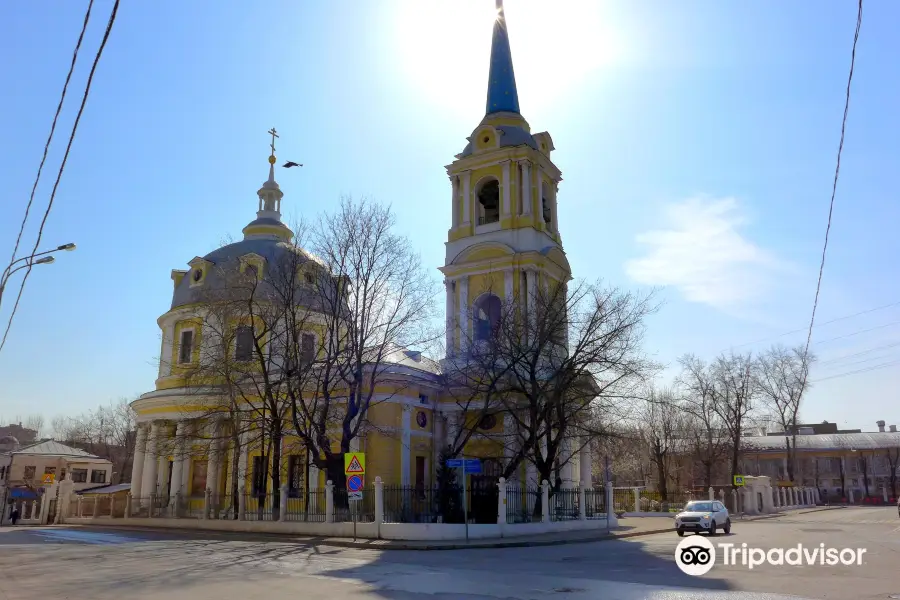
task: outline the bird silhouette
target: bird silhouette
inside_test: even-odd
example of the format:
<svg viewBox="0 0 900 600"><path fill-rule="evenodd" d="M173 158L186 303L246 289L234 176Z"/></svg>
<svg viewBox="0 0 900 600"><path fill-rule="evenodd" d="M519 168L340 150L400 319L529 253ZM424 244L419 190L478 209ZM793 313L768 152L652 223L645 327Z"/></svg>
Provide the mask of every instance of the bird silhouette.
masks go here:
<svg viewBox="0 0 900 600"><path fill-rule="evenodd" d="M297 166L301 167L304 165L289 161L282 165L284 168L299 167Z"/></svg>

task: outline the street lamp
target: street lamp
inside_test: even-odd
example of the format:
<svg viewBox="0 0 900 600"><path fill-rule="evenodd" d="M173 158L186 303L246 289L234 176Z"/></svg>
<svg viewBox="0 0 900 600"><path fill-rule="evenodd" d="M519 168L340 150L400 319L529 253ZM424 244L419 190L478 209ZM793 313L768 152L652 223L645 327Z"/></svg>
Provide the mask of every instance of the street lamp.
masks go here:
<svg viewBox="0 0 900 600"><path fill-rule="evenodd" d="M76 249L75 243L67 243L50 250L23 257L12 261L5 269L0 277L0 302L2 302L3 292L10 277L19 270L43 264L51 264L56 261L54 256L48 256L55 252L64 251L72 251Z"/></svg>

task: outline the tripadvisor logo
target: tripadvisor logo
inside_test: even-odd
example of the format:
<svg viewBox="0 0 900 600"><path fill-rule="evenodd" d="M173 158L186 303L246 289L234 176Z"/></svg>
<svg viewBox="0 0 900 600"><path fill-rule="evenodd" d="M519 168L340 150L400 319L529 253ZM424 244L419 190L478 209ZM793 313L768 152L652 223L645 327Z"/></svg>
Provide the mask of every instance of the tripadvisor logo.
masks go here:
<svg viewBox="0 0 900 600"><path fill-rule="evenodd" d="M863 556L868 550L863 548L826 548L823 543L813 547L805 547L801 544L790 548L774 548L767 550L760 548L751 548L745 543L738 546L732 543L719 543L718 550L721 554L721 565L742 565L749 569L766 564L777 566L795 566L808 565L835 566L839 564L847 566L863 564ZM707 538L695 535L684 539L677 546L675 552L676 563L682 572L694 576L705 575L716 563L717 549Z"/></svg>

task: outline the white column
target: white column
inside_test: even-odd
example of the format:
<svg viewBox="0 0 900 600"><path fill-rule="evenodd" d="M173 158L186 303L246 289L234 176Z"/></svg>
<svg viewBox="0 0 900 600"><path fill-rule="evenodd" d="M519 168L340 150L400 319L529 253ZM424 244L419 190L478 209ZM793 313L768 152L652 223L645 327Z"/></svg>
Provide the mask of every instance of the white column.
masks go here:
<svg viewBox="0 0 900 600"><path fill-rule="evenodd" d="M446 333L445 331L446 356L452 356L453 352L454 312L454 284L452 280L448 278L444 280L445 289Z"/></svg>
<svg viewBox="0 0 900 600"><path fill-rule="evenodd" d="M562 489L571 489L575 487L576 482L573 476L573 462L572 439L566 435L562 441L561 448L562 453L561 460L564 461L560 471L560 477L562 480Z"/></svg>
<svg viewBox="0 0 900 600"><path fill-rule="evenodd" d="M543 207L544 187L543 170L538 165L537 170L537 184L536 188L537 192L537 202L538 220L540 223L544 223L543 216Z"/></svg>
<svg viewBox="0 0 900 600"><path fill-rule="evenodd" d="M145 506L149 504L144 498L152 495L156 493L157 471L158 464L157 449L159 433L159 423L155 421L150 424L150 429L146 444L146 448L142 478L141 491L144 497L141 498L141 506Z"/></svg>
<svg viewBox="0 0 900 600"><path fill-rule="evenodd" d="M184 458L185 450L184 445L185 425L185 421L179 420L176 424L176 429L173 447L173 461L171 483L169 493L170 497L174 500L178 492L184 493L182 482L184 466Z"/></svg>
<svg viewBox="0 0 900 600"><path fill-rule="evenodd" d="M460 339L459 348L462 353L468 348L469 324L468 291L468 278L464 276L457 281L459 309L459 327Z"/></svg>
<svg viewBox="0 0 900 600"><path fill-rule="evenodd" d="M160 357L159 377L164 377L171 374L173 357L174 343L174 322L163 327L162 334L161 356Z"/></svg>
<svg viewBox="0 0 900 600"><path fill-rule="evenodd" d="M451 204L452 212L451 222L453 228L458 227L460 222L460 209L459 205L460 201L459 178L455 175L450 176L452 191L452 200Z"/></svg>
<svg viewBox="0 0 900 600"><path fill-rule="evenodd" d="M243 431L240 437L240 444L239 459L237 467L238 472L237 475L238 487L241 498L246 494L246 490L250 435L250 431ZM242 427L247 427L246 422Z"/></svg>
<svg viewBox="0 0 900 600"><path fill-rule="evenodd" d="M530 163L526 160L524 160L519 163L522 171L522 184L520 190L521 206L521 214L526 215L530 215L532 212L532 201L533 195L530 168Z"/></svg>
<svg viewBox="0 0 900 600"><path fill-rule="evenodd" d="M455 444L459 431L459 414L456 412L452 412L447 417L446 445Z"/></svg>
<svg viewBox="0 0 900 600"><path fill-rule="evenodd" d="M526 269L526 284L527 288L526 297L526 308L528 324L528 335L529 339L533 336L536 326L536 317L537 313L536 309L537 299L537 280L538 272L531 269Z"/></svg>
<svg viewBox="0 0 900 600"><path fill-rule="evenodd" d="M516 429L515 417L509 413L505 413L503 425L504 460L505 466L511 462L518 449L519 441ZM519 478L516 473L510 474L510 480L518 480Z"/></svg>
<svg viewBox="0 0 900 600"><path fill-rule="evenodd" d="M509 311L514 294L514 270L511 268L504 271L504 282L505 294L504 303Z"/></svg>
<svg viewBox="0 0 900 600"><path fill-rule="evenodd" d="M463 190L462 205L463 209L462 214L463 221L462 225L467 226L471 225L470 207L471 201L471 188L470 190L471 175L471 171L464 171L462 178L463 178L462 185Z"/></svg>
<svg viewBox="0 0 900 600"><path fill-rule="evenodd" d="M550 193L550 202L551 218L550 229L554 232L558 232L558 223L557 196L558 184L554 184L551 188Z"/></svg>
<svg viewBox="0 0 900 600"><path fill-rule="evenodd" d="M133 497L139 498L141 494L143 482L142 480L145 460L147 439L147 425L137 427L131 479L131 493Z"/></svg>
<svg viewBox="0 0 900 600"><path fill-rule="evenodd" d="M508 217L511 213L510 190L511 185L510 170L510 161L505 161L501 164L502 180L502 215Z"/></svg>
<svg viewBox="0 0 900 600"><path fill-rule="evenodd" d="M311 455L307 454L307 458L309 466L308 471L309 482L308 483L308 487L310 491L317 490L319 482L319 469L313 464L311 459Z"/></svg>
<svg viewBox="0 0 900 600"><path fill-rule="evenodd" d="M405 486L410 485L410 456L411 434L411 407L405 404L402 408L401 433L401 484Z"/></svg>
<svg viewBox="0 0 900 600"><path fill-rule="evenodd" d="M592 456L589 440L583 440L584 444L579 451L580 475L580 479L589 489L593 489Z"/></svg>

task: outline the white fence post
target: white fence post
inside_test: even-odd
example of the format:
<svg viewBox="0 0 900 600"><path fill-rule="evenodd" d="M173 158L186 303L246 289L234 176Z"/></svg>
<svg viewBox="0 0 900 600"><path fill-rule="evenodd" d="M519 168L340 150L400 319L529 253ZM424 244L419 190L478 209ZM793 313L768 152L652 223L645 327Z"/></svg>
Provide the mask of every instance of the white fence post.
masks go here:
<svg viewBox="0 0 900 600"><path fill-rule="evenodd" d="M334 485L332 480L327 480L326 483L326 515L325 519L328 524L334 522Z"/></svg>
<svg viewBox="0 0 900 600"><path fill-rule="evenodd" d="M374 503L375 513L376 536L380 539L380 529L384 519L384 503L383 482L380 476L376 476L374 485L375 493Z"/></svg>
<svg viewBox="0 0 900 600"><path fill-rule="evenodd" d="M607 523L607 527L617 527L618 523L614 505L614 490L612 482L607 482L605 487L606 501Z"/></svg>
<svg viewBox="0 0 900 600"><path fill-rule="evenodd" d="M546 523L550 522L549 490L549 483L546 479L541 482L542 506L542 522Z"/></svg>
<svg viewBox="0 0 900 600"><path fill-rule="evenodd" d="M99 500L99 496L94 496L93 501L93 518L97 518L99 515L99 507L100 505Z"/></svg>
<svg viewBox="0 0 900 600"><path fill-rule="evenodd" d="M715 494L714 490L712 486L711 485L708 489L708 499L712 502L715 498Z"/></svg>
<svg viewBox="0 0 900 600"><path fill-rule="evenodd" d="M210 518L211 505L212 491L207 487L204 491L203 512L201 518L205 520Z"/></svg>
<svg viewBox="0 0 900 600"><path fill-rule="evenodd" d="M640 499L640 488L636 487L633 489L635 504L634 512L641 512Z"/></svg>
<svg viewBox="0 0 900 600"><path fill-rule="evenodd" d="M501 531L501 536L502 538L503 528L507 522L507 513L506 509L507 501L507 482L504 477L500 477L497 484L498 488L498 501L497 524L500 525Z"/></svg>
<svg viewBox="0 0 900 600"><path fill-rule="evenodd" d="M586 520L586 492L585 488L587 484L582 480L579 485L579 519L583 521Z"/></svg>
<svg viewBox="0 0 900 600"><path fill-rule="evenodd" d="M133 499L130 490L126 495L125 508L124 517L129 519L132 515L132 507ZM79 517L80 515L81 501L81 497L79 497L78 506Z"/></svg>
<svg viewBox="0 0 900 600"><path fill-rule="evenodd" d="M282 484L280 491L280 509L279 520L284 523L287 519L289 486L286 482L285 484Z"/></svg>

